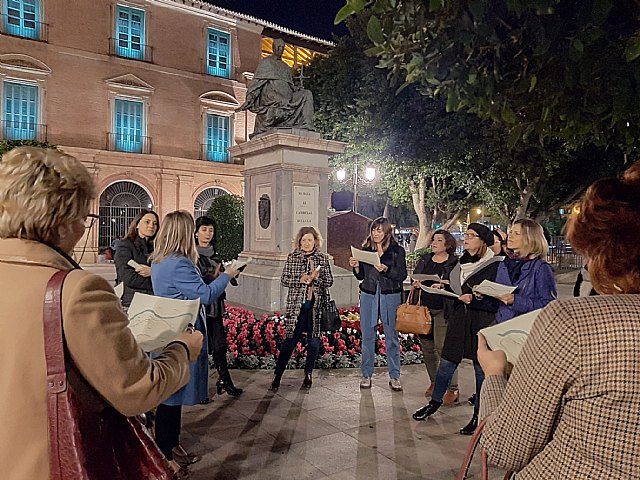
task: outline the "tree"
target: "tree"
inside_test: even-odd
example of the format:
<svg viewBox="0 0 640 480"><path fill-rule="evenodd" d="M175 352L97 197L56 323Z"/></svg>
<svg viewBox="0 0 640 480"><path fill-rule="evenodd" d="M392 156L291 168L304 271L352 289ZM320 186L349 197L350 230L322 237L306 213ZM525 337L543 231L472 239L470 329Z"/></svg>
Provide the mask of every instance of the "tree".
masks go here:
<svg viewBox="0 0 640 480"><path fill-rule="evenodd" d="M378 65L390 71L390 77L404 82L403 87L414 83L427 95L444 97L449 111L465 110L503 125L509 131L509 145L513 147L520 138L533 137L542 141L557 139L576 145L616 146L629 152L638 146L640 139L639 81L640 77L640 23L638 19L638 2L632 0L422 0L348 0L335 19L337 23L354 13L367 19L367 34L375 46L367 51L378 59Z"/></svg>
<svg viewBox="0 0 640 480"><path fill-rule="evenodd" d="M211 206L207 212L207 216L215 220L216 224L215 239L216 253L225 261L229 261L236 258L242 252L244 243L244 201L242 197L234 195L221 195L213 199Z"/></svg>
<svg viewBox="0 0 640 480"><path fill-rule="evenodd" d="M29 146L43 148L56 148L56 146L49 144L45 142L41 142L30 140L0 140L0 156L16 147L23 146Z"/></svg>

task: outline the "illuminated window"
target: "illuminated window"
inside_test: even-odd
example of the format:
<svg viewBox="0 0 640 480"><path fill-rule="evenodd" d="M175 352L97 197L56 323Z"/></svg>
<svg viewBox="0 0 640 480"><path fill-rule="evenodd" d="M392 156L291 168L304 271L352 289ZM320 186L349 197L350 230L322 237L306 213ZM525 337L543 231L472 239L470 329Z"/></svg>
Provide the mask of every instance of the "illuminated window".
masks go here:
<svg viewBox="0 0 640 480"><path fill-rule="evenodd" d="M207 57L207 73L214 76L230 78L231 74L230 61L231 56L230 43L230 34L210 28L208 30Z"/></svg>

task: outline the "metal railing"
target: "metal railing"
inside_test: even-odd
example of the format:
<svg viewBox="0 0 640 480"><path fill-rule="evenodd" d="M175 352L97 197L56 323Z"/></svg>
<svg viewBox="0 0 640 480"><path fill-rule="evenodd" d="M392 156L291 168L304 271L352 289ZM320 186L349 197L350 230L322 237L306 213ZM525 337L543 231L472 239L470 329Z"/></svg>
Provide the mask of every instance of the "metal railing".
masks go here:
<svg viewBox="0 0 640 480"><path fill-rule="evenodd" d="M549 250L547 260L557 272L572 270L581 268L584 264L585 260L582 255L576 252L568 242L564 236L552 236L549 243Z"/></svg>
<svg viewBox="0 0 640 480"><path fill-rule="evenodd" d="M17 18L3 14L0 19L0 32L4 34L44 42L48 42L49 25L45 23Z"/></svg>
<svg viewBox="0 0 640 480"><path fill-rule="evenodd" d="M107 133L107 150L124 152L150 154L151 152L151 137L132 134L120 134L112 132Z"/></svg>
<svg viewBox="0 0 640 480"><path fill-rule="evenodd" d="M8 121L4 120L0 122L0 135L3 140L31 140L41 142L47 142L47 125L43 124L38 124L25 121Z"/></svg>
<svg viewBox="0 0 640 480"><path fill-rule="evenodd" d="M213 145L209 144L200 144L200 160L204 160L208 161L224 163L229 163L229 153L225 150L224 152L214 149Z"/></svg>
<svg viewBox="0 0 640 480"><path fill-rule="evenodd" d="M109 39L109 55L137 60L150 63L153 63L153 49L150 45L140 44L133 45L126 41L120 40L113 37Z"/></svg>

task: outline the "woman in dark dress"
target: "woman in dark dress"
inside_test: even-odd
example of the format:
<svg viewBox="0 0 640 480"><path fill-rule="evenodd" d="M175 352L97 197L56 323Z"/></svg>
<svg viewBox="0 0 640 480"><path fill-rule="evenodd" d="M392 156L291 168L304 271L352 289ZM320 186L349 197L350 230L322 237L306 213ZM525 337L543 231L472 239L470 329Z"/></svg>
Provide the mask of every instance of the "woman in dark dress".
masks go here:
<svg viewBox="0 0 640 480"><path fill-rule="evenodd" d="M127 234L118 244L114 259L118 280L124 284L124 292L121 299L122 306L128 308L136 291L153 296L153 289L151 279L151 270L148 259L154 248L153 242L159 227L159 218L155 212L148 210L142 210L131 223ZM129 265L131 260L137 263L136 267Z"/></svg>
<svg viewBox="0 0 640 480"><path fill-rule="evenodd" d="M431 252L422 256L417 263L412 274L435 275L441 278L441 283L430 280L419 281L414 280L413 287L419 289L421 284L429 287L439 283L445 284L449 282L449 275L451 271L458 262L455 252L457 245L456 239L447 230L438 230L432 235L431 244ZM432 335L423 335L419 336L424 361L431 383L424 395L428 397L432 395L435 384L436 373L440 362L440 353L443 347L446 330L446 321L444 315L444 297L440 295L422 292L420 296L423 305L428 307L432 317L433 325ZM458 401L459 396L456 371L443 398L444 405L450 405Z"/></svg>
<svg viewBox="0 0 640 480"><path fill-rule="evenodd" d="M223 292L212 305L206 305L206 324L209 350L212 354L214 363L219 375L216 385L217 394L221 395L224 391L231 396L238 397L244 390L236 387L232 381L227 362L227 341L223 321L225 307L224 303L226 296ZM216 255L215 248L215 220L205 216L197 218L195 224L196 230L195 234L197 251L199 255L198 264L203 276L205 283L209 283L217 278L224 269L221 258Z"/></svg>
<svg viewBox="0 0 640 480"><path fill-rule="evenodd" d="M470 223L464 237L464 251L459 264L451 270L449 289L459 295L458 299L445 301L445 315L448 321L446 335L436 378L436 383L431 401L412 415L415 420L425 420L436 412L443 403L443 397L452 377L463 358L471 359L474 365L476 385L476 395L472 420L460 430L460 434L471 435L477 427L479 407L479 394L484 378L484 374L477 360L477 335L478 331L494 323L500 301L492 297L473 294L473 287L485 280L495 281L499 264L503 257L496 257L489 247L494 243L493 233L484 225L476 223Z"/></svg>

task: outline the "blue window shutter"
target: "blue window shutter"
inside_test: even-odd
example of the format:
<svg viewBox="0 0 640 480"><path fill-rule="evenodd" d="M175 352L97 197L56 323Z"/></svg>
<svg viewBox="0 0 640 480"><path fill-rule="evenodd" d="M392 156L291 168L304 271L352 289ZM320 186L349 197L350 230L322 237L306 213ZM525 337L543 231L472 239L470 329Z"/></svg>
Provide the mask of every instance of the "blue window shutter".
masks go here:
<svg viewBox="0 0 640 480"><path fill-rule="evenodd" d="M38 87L5 81L4 88L3 137L9 140L37 140L38 109Z"/></svg>
<svg viewBox="0 0 640 480"><path fill-rule="evenodd" d="M144 102L115 99L115 114L114 125L115 133L115 150L136 153L142 153L143 149L144 115Z"/></svg>
<svg viewBox="0 0 640 480"><path fill-rule="evenodd" d="M231 63L230 34L218 31L210 28L208 31L207 56L207 73L214 76L230 78L231 74Z"/></svg>
<svg viewBox="0 0 640 480"><path fill-rule="evenodd" d="M144 42L145 36L145 12L142 10L118 5L116 15L116 54L123 57L137 59L144 59L144 52L145 46Z"/></svg>
<svg viewBox="0 0 640 480"><path fill-rule="evenodd" d="M206 159L210 161L223 162L228 162L229 157L227 149L229 146L230 140L229 117L212 114L207 114L206 137Z"/></svg>
<svg viewBox="0 0 640 480"><path fill-rule="evenodd" d="M18 36L34 39L40 39L40 0L5 0L3 3L4 26L7 33Z"/></svg>

